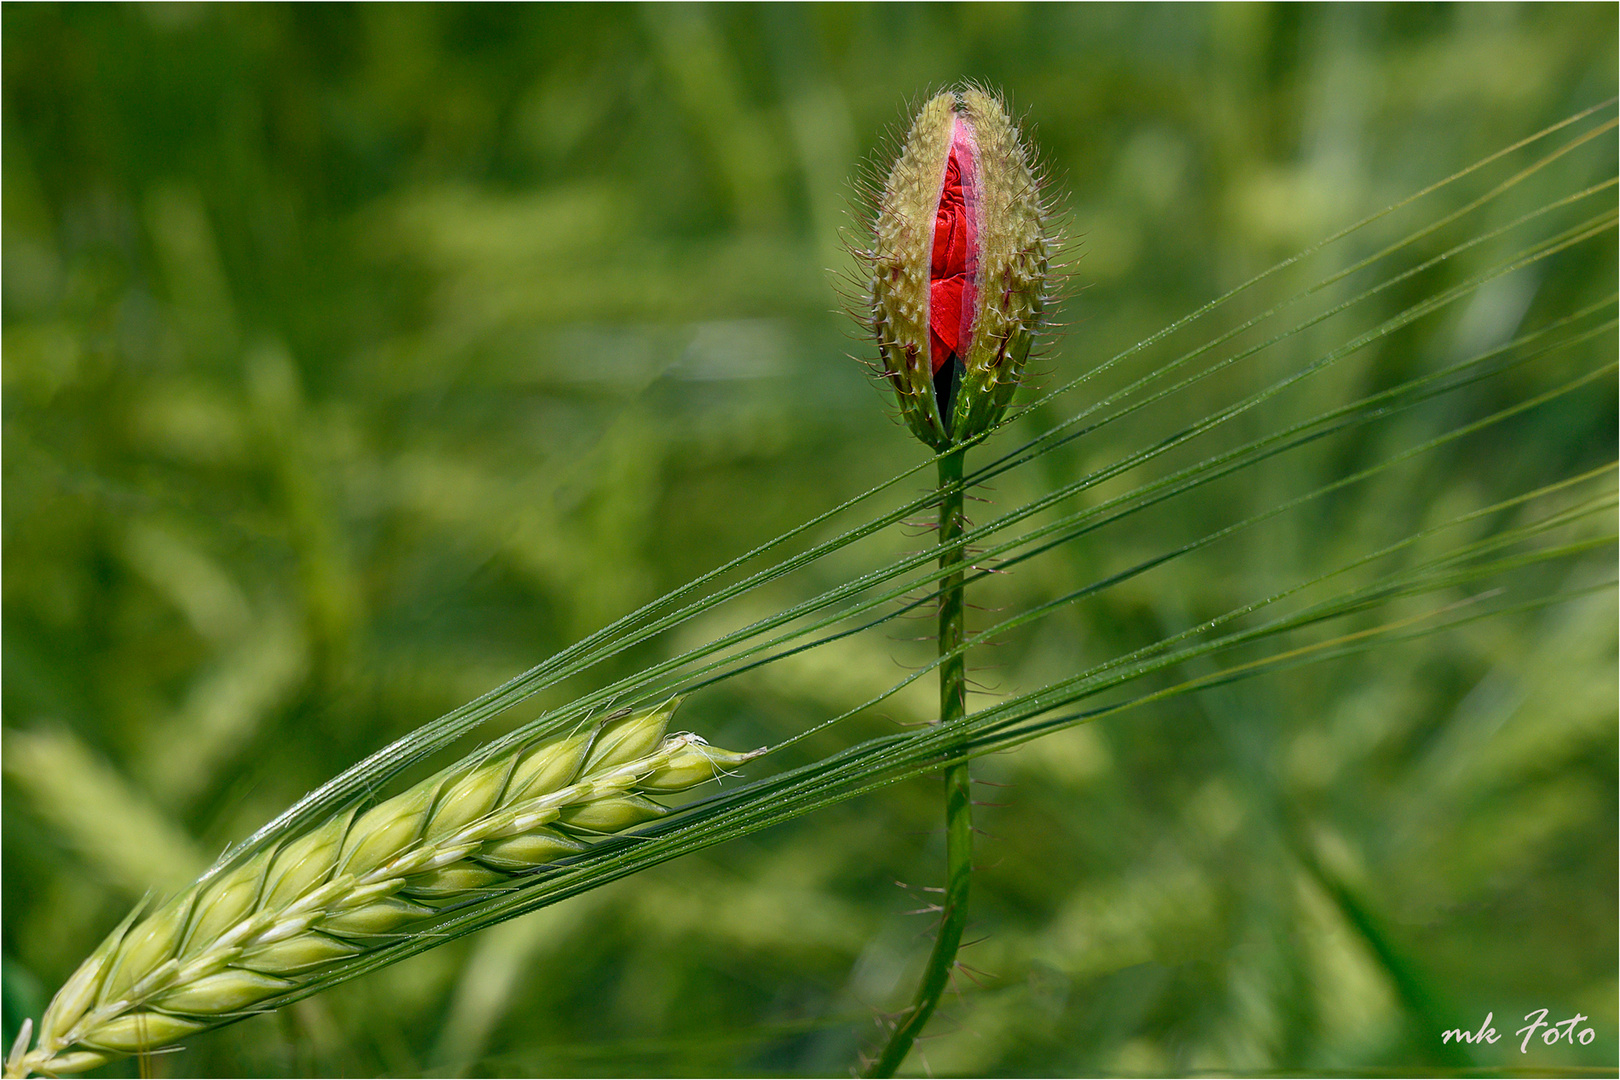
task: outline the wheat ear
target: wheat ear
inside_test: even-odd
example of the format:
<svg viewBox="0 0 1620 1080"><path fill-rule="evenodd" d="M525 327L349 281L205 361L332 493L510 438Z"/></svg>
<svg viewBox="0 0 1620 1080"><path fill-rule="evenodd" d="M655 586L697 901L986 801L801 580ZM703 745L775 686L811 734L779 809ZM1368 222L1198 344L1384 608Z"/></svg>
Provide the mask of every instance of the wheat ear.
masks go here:
<svg viewBox="0 0 1620 1080"><path fill-rule="evenodd" d="M25 1025L4 1066L7 1078L82 1072L117 1057L151 1050L266 1008L312 981L329 967L421 929L444 909L518 887L522 878L590 848L590 837L620 832L671 812L647 796L684 791L758 755L720 750L693 734L665 735L676 698L654 709L609 718L584 732L453 767L367 809L352 808L205 878L143 916L138 907L69 978L43 1013L36 1046L30 1051L31 1022Z"/></svg>

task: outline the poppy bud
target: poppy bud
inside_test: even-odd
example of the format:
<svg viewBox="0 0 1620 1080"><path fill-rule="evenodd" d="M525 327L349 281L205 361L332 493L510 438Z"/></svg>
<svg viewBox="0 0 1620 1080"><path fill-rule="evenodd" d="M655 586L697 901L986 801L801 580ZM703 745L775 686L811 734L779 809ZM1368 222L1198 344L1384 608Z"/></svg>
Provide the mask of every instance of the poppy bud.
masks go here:
<svg viewBox="0 0 1620 1080"><path fill-rule="evenodd" d="M895 385L903 415L914 433L936 451L982 434L1001 418L1019 381L1033 338L1041 327L1048 272L1046 214L1029 156L998 97L969 85L937 96L922 107L886 180L874 219L870 294L872 321L887 376Z"/></svg>

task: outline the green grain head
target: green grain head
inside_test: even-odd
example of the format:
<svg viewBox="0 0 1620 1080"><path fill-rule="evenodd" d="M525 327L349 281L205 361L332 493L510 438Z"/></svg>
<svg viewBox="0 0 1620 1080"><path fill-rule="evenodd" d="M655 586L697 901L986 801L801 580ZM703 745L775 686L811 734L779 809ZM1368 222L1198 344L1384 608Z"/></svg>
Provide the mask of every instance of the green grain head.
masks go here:
<svg viewBox="0 0 1620 1080"><path fill-rule="evenodd" d="M478 756L366 808L352 807L213 871L181 894L120 924L65 983L43 1015L32 1050L26 1030L6 1064L6 1076L81 1072L122 1055L147 1051L276 1004L328 970L406 935L427 933L443 909L517 889L559 862L589 855L594 840L658 819L671 811L647 796L680 792L715 779L759 754L723 751L690 734L666 734L678 698L652 709L623 712L574 735Z"/></svg>

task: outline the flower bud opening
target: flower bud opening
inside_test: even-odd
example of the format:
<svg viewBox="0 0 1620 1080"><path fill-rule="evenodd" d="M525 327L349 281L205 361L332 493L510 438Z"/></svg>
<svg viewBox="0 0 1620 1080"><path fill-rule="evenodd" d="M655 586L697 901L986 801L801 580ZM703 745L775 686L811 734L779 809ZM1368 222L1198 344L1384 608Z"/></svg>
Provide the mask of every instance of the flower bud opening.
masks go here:
<svg viewBox="0 0 1620 1080"><path fill-rule="evenodd" d="M895 387L903 415L915 435L940 451L983 433L1000 420L1019 381L1033 338L1041 330L1048 270L1047 215L1027 153L999 98L979 88L969 86L933 97L919 113L886 180L874 220L870 287L871 321L887 376Z"/></svg>
<svg viewBox="0 0 1620 1080"><path fill-rule="evenodd" d="M979 266L977 216L979 198L975 187L977 149L969 120L957 114L936 213L930 265L929 314L930 355L936 407L949 435L949 420L960 375L961 359L972 340Z"/></svg>

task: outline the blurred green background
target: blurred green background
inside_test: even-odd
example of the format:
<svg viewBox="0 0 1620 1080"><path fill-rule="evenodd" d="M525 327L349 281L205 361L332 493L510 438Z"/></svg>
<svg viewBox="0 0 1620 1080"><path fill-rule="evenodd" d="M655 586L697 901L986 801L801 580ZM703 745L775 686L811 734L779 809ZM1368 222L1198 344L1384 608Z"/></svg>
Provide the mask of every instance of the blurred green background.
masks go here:
<svg viewBox="0 0 1620 1080"><path fill-rule="evenodd" d="M1064 330L1035 376L1050 387L1132 344L1274 261L1616 90L1615 6L270 6L4 6L4 1003L7 1040L137 898L180 883L304 791L396 736L492 687L617 616L922 458L851 354L870 355L835 296L854 177L922 94L966 76L1000 87L1032 129L1070 222ZM920 1051L935 1074L1371 1073L1614 1065L1616 1054L1616 609L1605 591L1586 600L1166 704L1052 736L978 766L987 787L968 964ZM844 1074L912 984L927 943L923 888L942 877L937 784L926 777L617 883L155 1058L155 1075ZM1018 634L976 676L1000 693L1036 687L1470 507L1613 459L1616 400L1608 379L1413 469L1173 565ZM1565 379L1580 366L1565 356L1364 438L1341 440L1019 568L975 599L1017 610ZM1613 233L1372 348L1246 424L1246 437L1452 360L1614 292ZM680 722L726 746L778 740L881 691L928 651L902 628L845 641L692 700ZM986 496L1008 509L1350 339L1332 322L1214 383L1011 475ZM1540 173L1450 242L1614 174L1612 133ZM1445 1048L1438 1026L1513 1030L1535 1008L1594 1017L1592 1046ZM922 688L817 744L824 751L929 713ZM748 603L763 613L874 562L854 552ZM746 618L736 611L612 661L602 683ZM1403 285L1385 315L1508 251L1483 245L1463 266ZM1549 590L1613 578L1608 548L1543 580ZM1184 348L1263 309L1266 293L1181 339ZM1402 227L1425 224L1486 187L1448 191ZM1081 406L1086 390L1014 425L1030 433ZM1277 287L1274 300L1351 261L1349 253ZM1613 357L1612 332L1583 355Z"/></svg>

